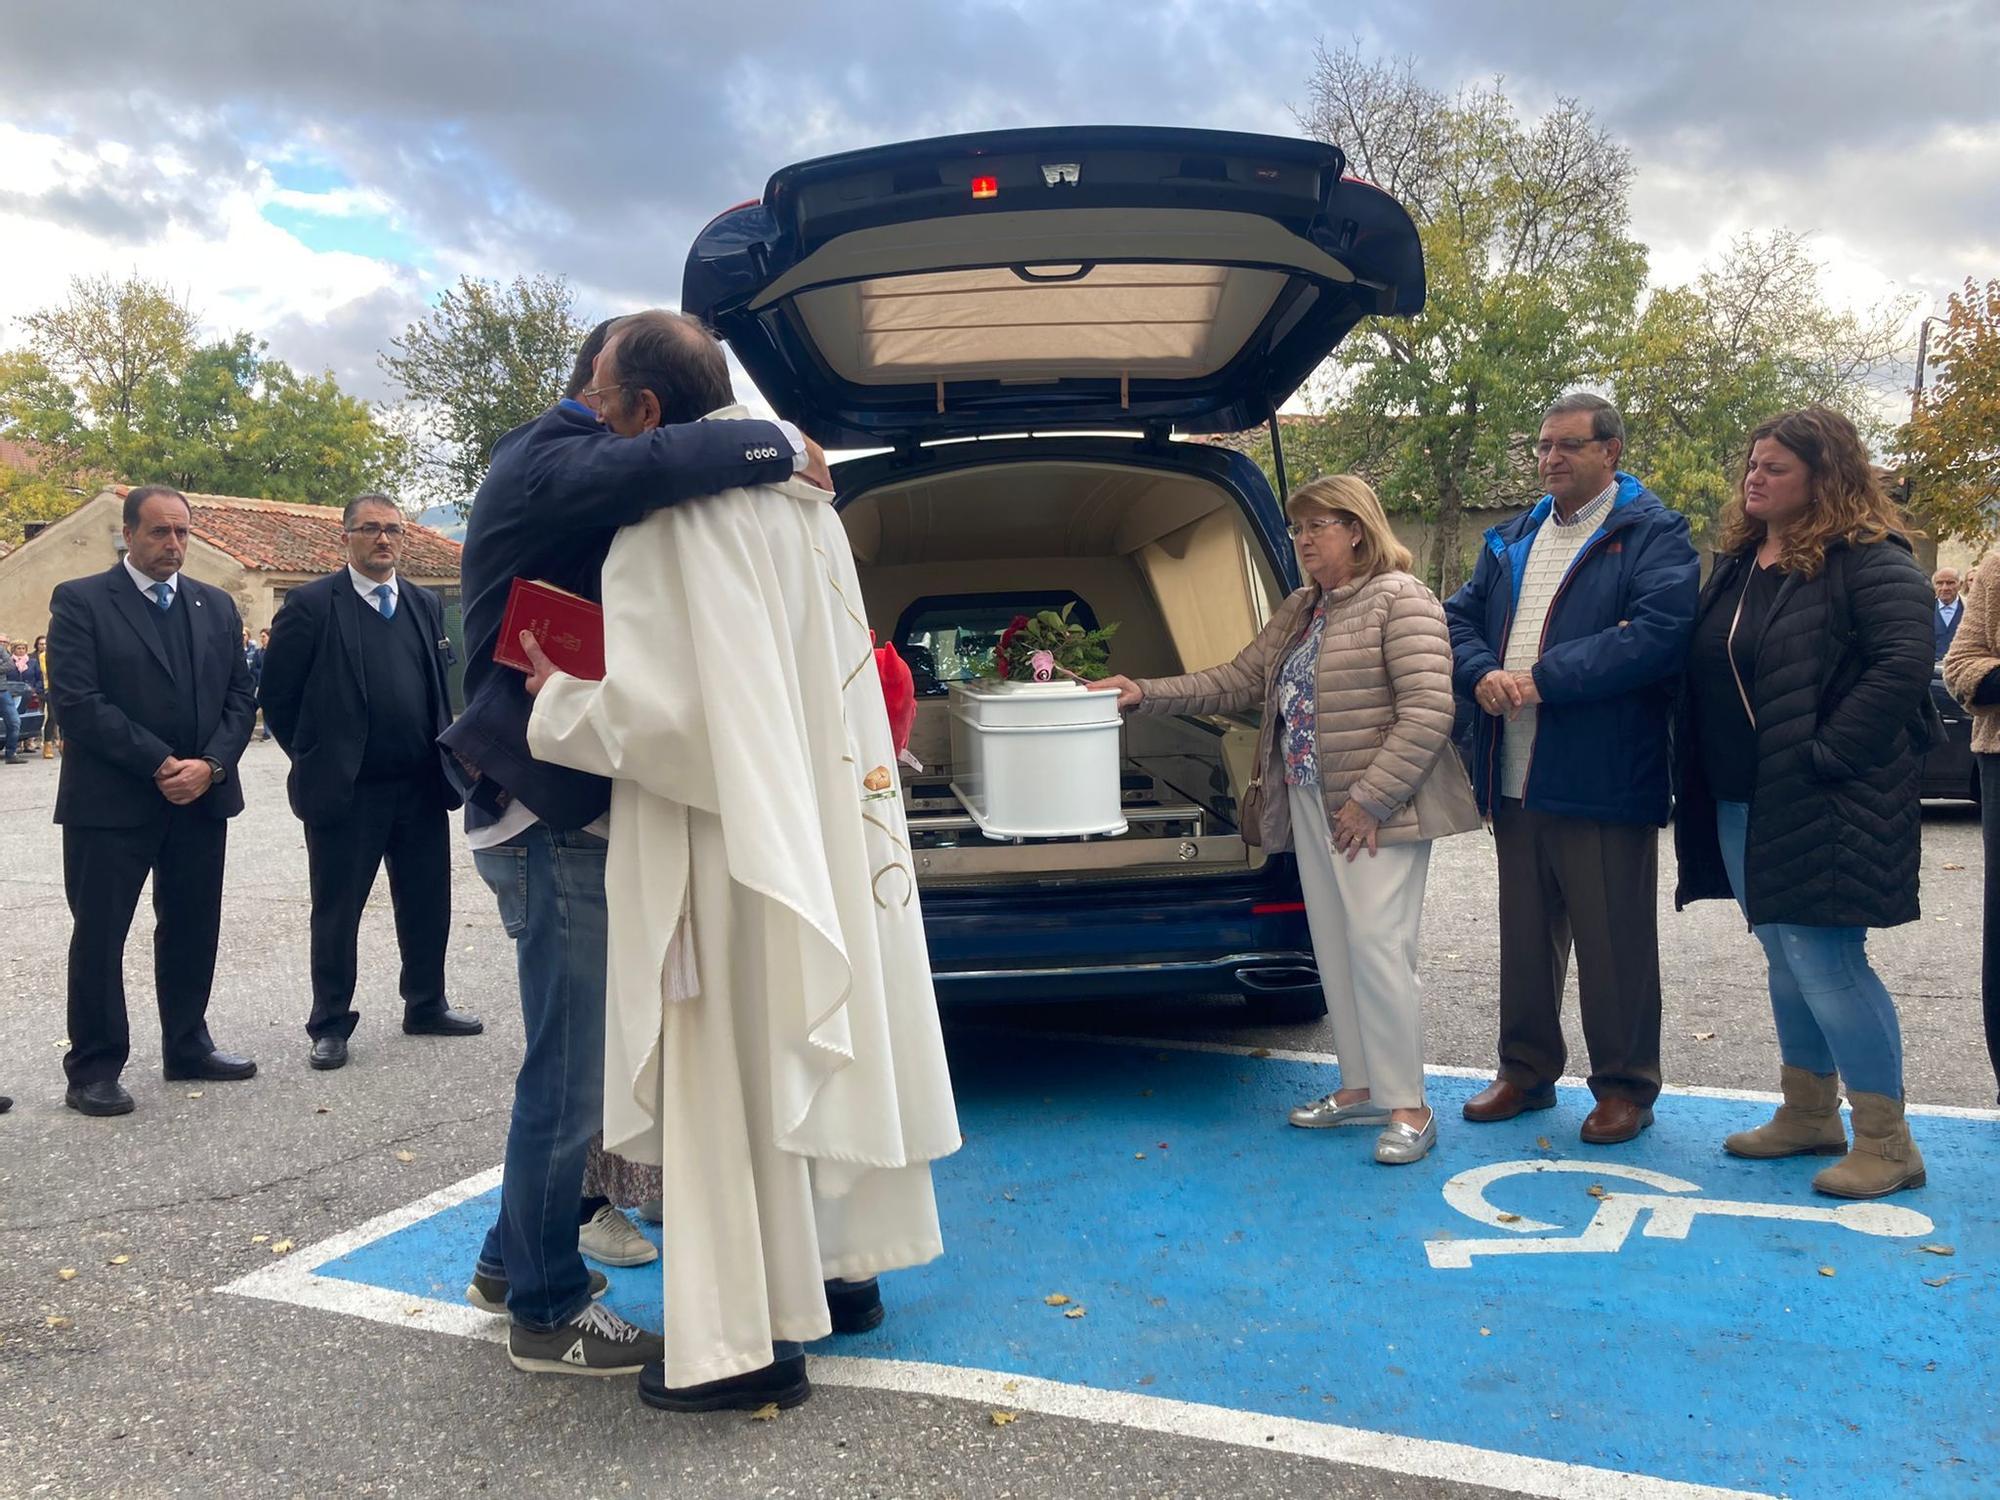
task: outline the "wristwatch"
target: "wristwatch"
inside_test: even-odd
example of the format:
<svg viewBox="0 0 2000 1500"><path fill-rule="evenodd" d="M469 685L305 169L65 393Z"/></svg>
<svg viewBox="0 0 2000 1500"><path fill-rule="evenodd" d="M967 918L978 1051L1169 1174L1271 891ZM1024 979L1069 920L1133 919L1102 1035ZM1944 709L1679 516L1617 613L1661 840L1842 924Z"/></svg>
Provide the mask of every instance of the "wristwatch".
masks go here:
<svg viewBox="0 0 2000 1500"><path fill-rule="evenodd" d="M210 768L212 784L219 785L227 779L227 771L225 766L218 760L212 757L201 757Z"/></svg>

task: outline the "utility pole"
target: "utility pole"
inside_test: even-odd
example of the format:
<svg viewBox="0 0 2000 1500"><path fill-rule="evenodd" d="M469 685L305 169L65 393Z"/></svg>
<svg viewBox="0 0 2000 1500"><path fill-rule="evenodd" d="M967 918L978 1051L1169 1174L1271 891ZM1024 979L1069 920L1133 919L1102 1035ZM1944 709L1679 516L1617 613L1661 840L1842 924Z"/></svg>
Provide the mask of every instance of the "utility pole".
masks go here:
<svg viewBox="0 0 2000 1500"><path fill-rule="evenodd" d="M1934 323L1945 323L1949 320L1935 314L1924 318L1920 324L1919 341L1916 359L1911 415L1913 421L1919 416L1923 391L1929 339L1929 328Z"/></svg>

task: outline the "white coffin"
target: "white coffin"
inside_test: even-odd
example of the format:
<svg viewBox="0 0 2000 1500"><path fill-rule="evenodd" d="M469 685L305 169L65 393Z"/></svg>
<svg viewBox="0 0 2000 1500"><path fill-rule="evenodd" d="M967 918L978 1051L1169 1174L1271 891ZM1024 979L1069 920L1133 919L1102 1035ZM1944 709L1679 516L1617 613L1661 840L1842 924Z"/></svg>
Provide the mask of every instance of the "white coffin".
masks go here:
<svg viewBox="0 0 2000 1500"><path fill-rule="evenodd" d="M986 681L954 684L950 691L953 792L984 834L998 838L1057 837L1120 834L1128 827L1121 805L1121 734L1116 692L1090 690L1072 681L1044 683Z"/></svg>

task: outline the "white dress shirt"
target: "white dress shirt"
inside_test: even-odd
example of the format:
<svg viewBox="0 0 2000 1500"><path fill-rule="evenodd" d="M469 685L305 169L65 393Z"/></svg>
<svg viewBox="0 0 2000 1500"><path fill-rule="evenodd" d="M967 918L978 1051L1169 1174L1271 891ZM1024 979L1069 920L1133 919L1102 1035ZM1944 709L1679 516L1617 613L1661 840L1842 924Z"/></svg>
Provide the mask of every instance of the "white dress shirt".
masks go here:
<svg viewBox="0 0 2000 1500"><path fill-rule="evenodd" d="M121 554L121 560L128 575L153 607L159 607L155 589L160 582L166 583L172 595L178 597L179 572L164 580L156 580L144 574L132 563L129 553Z"/></svg>
<svg viewBox="0 0 2000 1500"><path fill-rule="evenodd" d="M386 584L390 590L392 599L400 608L400 590L398 577L392 572L388 579L380 580L371 579L350 564L347 570L354 587L368 605L379 612L381 606L374 590Z"/></svg>

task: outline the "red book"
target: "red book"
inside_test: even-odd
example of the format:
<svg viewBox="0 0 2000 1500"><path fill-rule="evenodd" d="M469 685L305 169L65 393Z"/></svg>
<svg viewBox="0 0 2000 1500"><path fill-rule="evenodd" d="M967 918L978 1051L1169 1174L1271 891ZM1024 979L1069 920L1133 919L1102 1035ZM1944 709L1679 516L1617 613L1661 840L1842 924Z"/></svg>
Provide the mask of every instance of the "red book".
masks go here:
<svg viewBox="0 0 2000 1500"><path fill-rule="evenodd" d="M533 668L520 647L520 632L529 632L558 669L582 679L602 680L605 674L603 613L601 606L575 594L538 581L514 578L493 656L496 663L527 673Z"/></svg>

